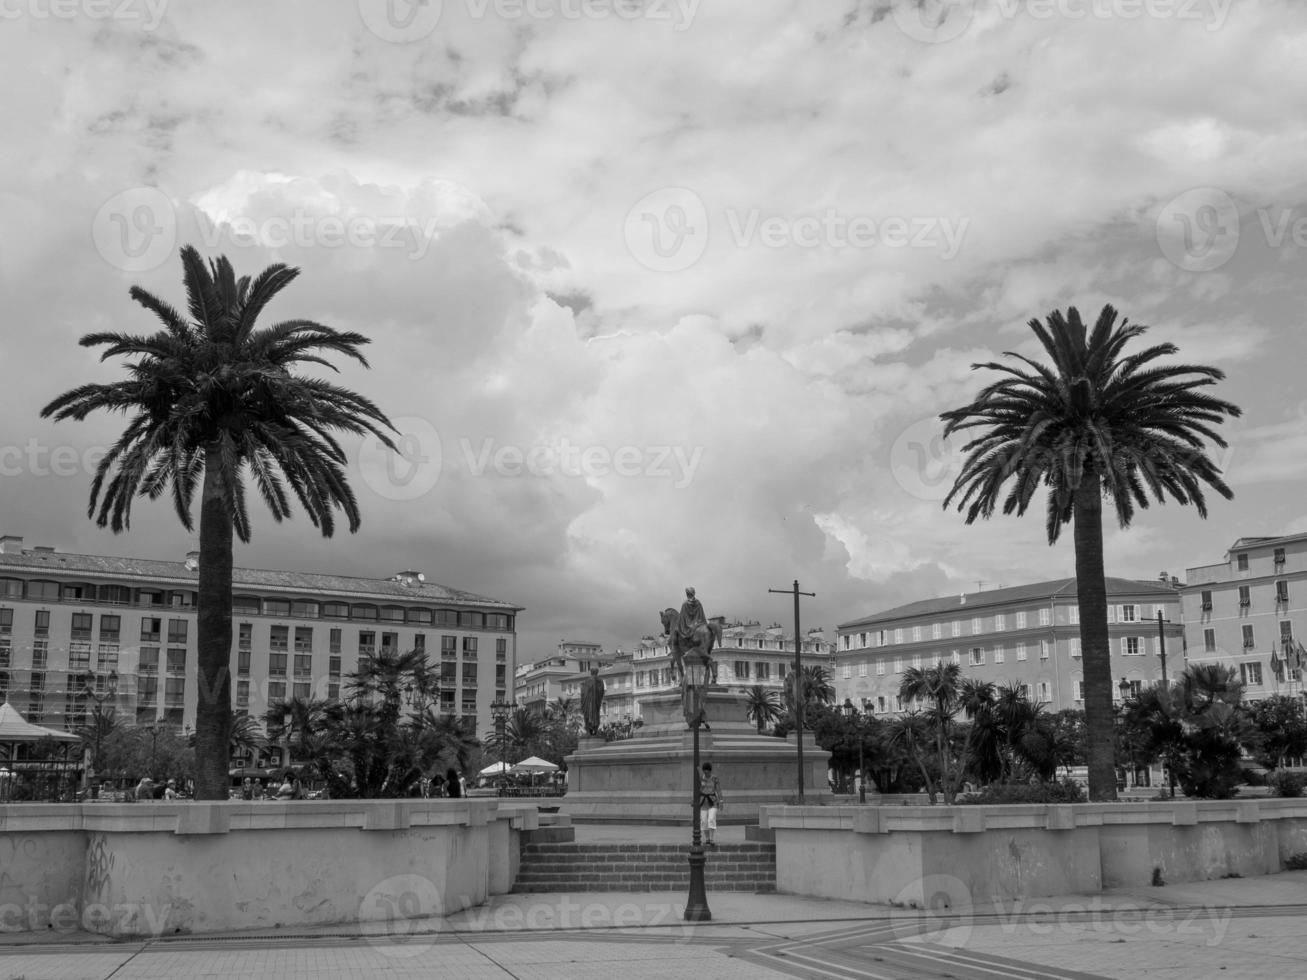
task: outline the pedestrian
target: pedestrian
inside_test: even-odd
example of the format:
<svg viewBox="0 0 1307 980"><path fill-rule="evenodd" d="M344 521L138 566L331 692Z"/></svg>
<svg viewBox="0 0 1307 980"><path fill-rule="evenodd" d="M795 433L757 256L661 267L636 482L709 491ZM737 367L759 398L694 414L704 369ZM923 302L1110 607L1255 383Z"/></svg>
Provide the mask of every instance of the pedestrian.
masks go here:
<svg viewBox="0 0 1307 980"><path fill-rule="evenodd" d="M452 798L458 798L463 796L461 778L455 769L451 768L447 771L446 778L446 787L447 795Z"/></svg>
<svg viewBox="0 0 1307 980"><path fill-rule="evenodd" d="M252 779L249 777L245 777L242 784L241 791L241 799L245 801L252 801L254 798L254 788Z"/></svg>
<svg viewBox="0 0 1307 980"><path fill-rule="evenodd" d="M283 782L277 790L276 797L279 801L287 801L294 798L294 788L292 784L290 775L288 774L283 778Z"/></svg>
<svg viewBox="0 0 1307 980"><path fill-rule="evenodd" d="M169 801L174 801L180 798L177 791L175 779L169 779L164 790L163 799Z"/></svg>
<svg viewBox="0 0 1307 980"><path fill-rule="evenodd" d="M297 800L307 800L307 794L302 779L297 775L293 775L291 780L293 790L292 799Z"/></svg>
<svg viewBox="0 0 1307 980"><path fill-rule="evenodd" d="M134 793L134 799L139 802L148 802L153 800L153 782L149 776L143 776L135 788Z"/></svg>
<svg viewBox="0 0 1307 980"><path fill-rule="evenodd" d="M433 774L429 782L428 793L428 798L441 798L444 794L444 779L438 774Z"/></svg>
<svg viewBox="0 0 1307 980"><path fill-rule="evenodd" d="M700 810L706 812L706 820L704 828L705 841L708 846L716 848L717 821L719 813L725 808L719 779L713 774L711 762L703 762L700 783Z"/></svg>

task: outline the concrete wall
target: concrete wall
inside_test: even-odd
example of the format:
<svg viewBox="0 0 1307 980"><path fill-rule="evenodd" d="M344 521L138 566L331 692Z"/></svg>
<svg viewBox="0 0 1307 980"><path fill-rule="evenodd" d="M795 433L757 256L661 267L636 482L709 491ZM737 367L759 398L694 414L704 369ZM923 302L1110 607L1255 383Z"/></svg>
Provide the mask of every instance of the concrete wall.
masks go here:
<svg viewBox="0 0 1307 980"><path fill-rule="evenodd" d="M1165 803L925 807L836 806L832 807L763 806L762 826L774 832L777 845L777 890L786 893L921 907L948 907L1024 897L1097 892L1108 887L1150 885L1155 867L1168 884L1237 875L1250 876L1279 872L1287 856L1307 851L1307 799Z"/></svg>
<svg viewBox="0 0 1307 980"><path fill-rule="evenodd" d="M510 890L517 871L518 833L537 827L536 808L496 800L442 800L29 805L0 806L0 931L85 930L117 937L194 933L445 916Z"/></svg>

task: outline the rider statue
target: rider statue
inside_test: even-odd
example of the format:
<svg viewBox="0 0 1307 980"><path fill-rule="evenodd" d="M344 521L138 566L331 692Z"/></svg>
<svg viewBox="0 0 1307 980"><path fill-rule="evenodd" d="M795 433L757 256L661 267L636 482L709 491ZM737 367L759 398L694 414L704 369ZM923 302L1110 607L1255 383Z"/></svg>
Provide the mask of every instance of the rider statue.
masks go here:
<svg viewBox="0 0 1307 980"><path fill-rule="evenodd" d="M689 587L685 590L686 598L680 609L675 628L675 636L682 651L687 652L699 645L695 632L701 627L708 628L708 622L702 604L697 600L694 587Z"/></svg>

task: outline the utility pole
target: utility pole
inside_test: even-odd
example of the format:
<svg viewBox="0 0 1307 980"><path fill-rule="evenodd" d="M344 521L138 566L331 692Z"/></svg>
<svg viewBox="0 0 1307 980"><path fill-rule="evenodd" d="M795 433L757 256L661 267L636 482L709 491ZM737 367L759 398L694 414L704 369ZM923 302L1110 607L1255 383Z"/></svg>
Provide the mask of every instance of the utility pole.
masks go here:
<svg viewBox="0 0 1307 980"><path fill-rule="evenodd" d="M798 775L798 801L801 805L804 801L803 719L803 685L801 656L802 640L800 630L800 596L816 597L814 592L800 592L798 579L795 579L791 590L768 589L769 593L792 594L794 601L794 621L795 651L793 675Z"/></svg>

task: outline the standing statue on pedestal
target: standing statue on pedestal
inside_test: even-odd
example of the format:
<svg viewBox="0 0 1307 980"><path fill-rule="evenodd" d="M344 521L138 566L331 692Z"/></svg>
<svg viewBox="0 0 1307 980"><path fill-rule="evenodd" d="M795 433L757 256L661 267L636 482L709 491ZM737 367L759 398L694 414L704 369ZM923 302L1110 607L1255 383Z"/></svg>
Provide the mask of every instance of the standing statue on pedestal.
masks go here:
<svg viewBox="0 0 1307 980"><path fill-rule="evenodd" d="M590 677L583 681L581 688L581 706L586 734L593 736L598 734L600 726L600 711L605 689L604 683L598 676L599 671L598 667L591 667Z"/></svg>

